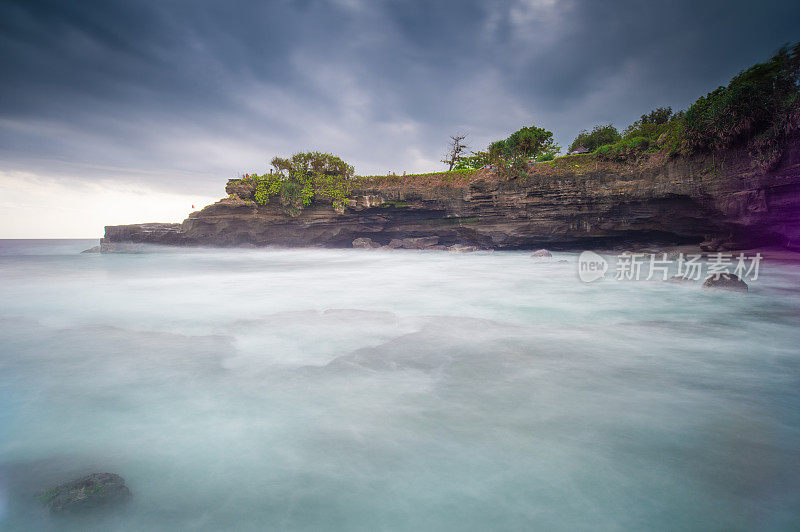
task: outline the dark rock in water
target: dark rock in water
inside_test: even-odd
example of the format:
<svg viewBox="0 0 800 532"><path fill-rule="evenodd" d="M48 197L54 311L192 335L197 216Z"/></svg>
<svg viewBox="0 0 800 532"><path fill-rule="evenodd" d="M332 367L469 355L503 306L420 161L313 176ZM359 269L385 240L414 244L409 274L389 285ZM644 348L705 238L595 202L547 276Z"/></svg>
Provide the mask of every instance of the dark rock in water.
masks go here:
<svg viewBox="0 0 800 532"><path fill-rule="evenodd" d="M401 239L392 239L389 243L387 247L391 249L398 249L403 247L403 243Z"/></svg>
<svg viewBox="0 0 800 532"><path fill-rule="evenodd" d="M352 245L355 248L360 248L367 249L376 248L380 247L380 244L375 242L370 238L360 237L353 240Z"/></svg>
<svg viewBox="0 0 800 532"><path fill-rule="evenodd" d="M93 473L79 479L59 485L44 491L38 495L38 499L49 507L50 511L54 513L81 512L97 508L110 506L124 502L131 497L131 493L123 478L113 473Z"/></svg>
<svg viewBox="0 0 800 532"><path fill-rule="evenodd" d="M535 251L534 251L531 256L535 258L547 258L552 257L552 253L549 250L545 249L540 249Z"/></svg>
<svg viewBox="0 0 800 532"><path fill-rule="evenodd" d="M102 248L98 245L91 248L85 250L80 253L100 253L101 249Z"/></svg>
<svg viewBox="0 0 800 532"><path fill-rule="evenodd" d="M727 273L723 273L718 275L713 275L707 278L703 284L703 289L718 289L742 292L748 292L748 285L736 275Z"/></svg>

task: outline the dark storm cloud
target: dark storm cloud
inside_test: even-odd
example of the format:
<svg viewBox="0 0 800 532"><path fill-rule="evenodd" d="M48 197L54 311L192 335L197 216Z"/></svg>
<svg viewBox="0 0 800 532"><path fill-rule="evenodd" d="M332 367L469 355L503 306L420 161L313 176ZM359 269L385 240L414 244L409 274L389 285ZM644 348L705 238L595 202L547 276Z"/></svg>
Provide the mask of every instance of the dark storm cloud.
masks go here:
<svg viewBox="0 0 800 532"><path fill-rule="evenodd" d="M553 130L563 146L579 129L610 120L621 127L655 105L683 107L751 63L766 58L783 43L800 37L800 5L794 2L686 2L511 0L495 2L365 1L360 0L243 2L196 1L76 2L26 0L0 3L0 157L0 171L21 170L54 177L136 180L178 190L217 192L223 179L238 171L263 170L269 157L311 147L340 153L362 172L435 169L448 134L467 131L477 148L525 124L535 123Z"/></svg>

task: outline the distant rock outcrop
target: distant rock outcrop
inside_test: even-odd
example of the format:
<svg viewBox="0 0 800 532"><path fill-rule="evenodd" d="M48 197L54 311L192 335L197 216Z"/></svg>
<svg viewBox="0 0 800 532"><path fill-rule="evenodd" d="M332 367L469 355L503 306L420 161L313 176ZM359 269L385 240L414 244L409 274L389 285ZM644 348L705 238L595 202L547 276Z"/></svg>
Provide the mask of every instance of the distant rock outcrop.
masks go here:
<svg viewBox="0 0 800 532"><path fill-rule="evenodd" d="M754 171L751 158L745 149L704 155L670 157L659 153L633 163L601 162L589 154L533 165L525 175L504 175L491 169L433 178L425 175L362 180L342 209L335 210L330 203L316 202L291 215L277 200L261 206L254 201L254 186L247 180L229 180L226 190L230 196L191 214L182 224L142 224L107 227L100 249L104 252L129 250L128 244L146 243L172 245L237 246L304 246L351 247L355 239L368 238L374 243L392 248L427 249L458 244L485 249L537 249L564 250L641 248L646 245L657 249L684 244L701 244L706 251L742 249L764 245L797 246L800 241L800 142L794 139L776 168L764 174Z"/></svg>

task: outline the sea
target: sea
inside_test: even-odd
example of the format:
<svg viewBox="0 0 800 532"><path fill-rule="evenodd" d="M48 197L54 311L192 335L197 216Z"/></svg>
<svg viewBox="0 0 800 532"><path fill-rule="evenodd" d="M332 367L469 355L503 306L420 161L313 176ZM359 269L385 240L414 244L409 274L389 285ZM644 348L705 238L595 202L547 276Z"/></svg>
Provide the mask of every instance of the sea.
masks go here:
<svg viewBox="0 0 800 532"><path fill-rule="evenodd" d="M0 529L10 531L310 530L357 531L800 530L800 268L796 262L763 260L746 293L701 289L702 282L665 283L661 275L637 279L615 276L623 259L607 255L608 273L591 283L580 280L578 252L537 259L523 251L462 253L370 250L152 248L128 254L80 253L97 240L0 240ZM121 474L133 495L126 505L75 514L50 513L37 495L50 488L94 471Z"/></svg>

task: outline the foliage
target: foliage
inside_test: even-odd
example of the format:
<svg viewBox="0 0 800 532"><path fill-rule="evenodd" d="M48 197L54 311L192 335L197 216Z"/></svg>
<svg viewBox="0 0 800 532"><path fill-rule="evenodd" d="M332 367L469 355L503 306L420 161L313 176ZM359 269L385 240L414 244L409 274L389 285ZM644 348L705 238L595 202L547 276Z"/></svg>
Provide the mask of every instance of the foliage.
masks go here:
<svg viewBox="0 0 800 532"><path fill-rule="evenodd" d="M693 150L725 149L746 143L758 165L765 169L771 167L780 159L786 140L800 130L800 41L792 46L784 46L769 61L757 64L735 76L727 86L722 86L700 98L685 112L685 133L688 146Z"/></svg>
<svg viewBox="0 0 800 532"><path fill-rule="evenodd" d="M614 141L605 143L594 148L593 153L599 158L605 160L624 161L638 157L647 152L662 151L671 154L680 152L684 143L684 112L673 113L671 107L661 107L642 115L639 119L625 129L624 133Z"/></svg>
<svg viewBox="0 0 800 532"><path fill-rule="evenodd" d="M523 167L526 161L543 156L554 156L560 152L560 147L554 143L553 132L534 126L529 126L512 133L507 139L494 142L490 145L488 150L490 161L504 168L512 167L518 169Z"/></svg>
<svg viewBox="0 0 800 532"><path fill-rule="evenodd" d="M488 151L477 151L468 156L460 158L453 168L454 170L473 169L479 169L491 163L491 158Z"/></svg>
<svg viewBox="0 0 800 532"><path fill-rule="evenodd" d="M585 130L581 131L570 146L568 151L573 151L582 146L591 152L604 145L616 143L622 138L618 130L611 124L605 125L596 125L590 133Z"/></svg>
<svg viewBox="0 0 800 532"><path fill-rule="evenodd" d="M667 123L662 125L658 136L653 138L654 134L648 137L655 142L659 149L671 155L677 154L683 150L685 139L685 121L682 114L675 117Z"/></svg>
<svg viewBox="0 0 800 532"><path fill-rule="evenodd" d="M624 161L642 154L653 144L651 140L642 136L624 138L617 143L604 145L597 148L594 153L600 159L607 160Z"/></svg>
<svg viewBox="0 0 800 532"><path fill-rule="evenodd" d="M647 114L641 116L639 120L633 124L646 125L656 125L665 124L671 120L675 116L673 113L672 108L668 106L669 107L660 107L651 111Z"/></svg>
<svg viewBox="0 0 800 532"><path fill-rule="evenodd" d="M244 176L255 184L255 201L262 205L269 203L271 197L277 197L290 214L296 215L306 206L315 201L328 201L338 210L343 209L353 186L354 168L332 154L317 152L296 153L290 158L274 157L271 162L274 170L260 176L256 174Z"/></svg>

